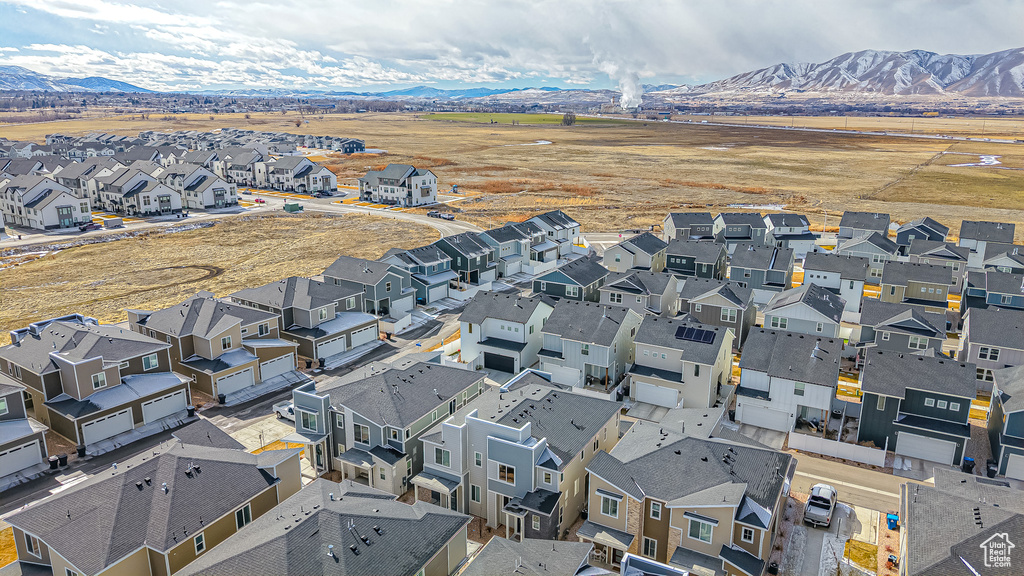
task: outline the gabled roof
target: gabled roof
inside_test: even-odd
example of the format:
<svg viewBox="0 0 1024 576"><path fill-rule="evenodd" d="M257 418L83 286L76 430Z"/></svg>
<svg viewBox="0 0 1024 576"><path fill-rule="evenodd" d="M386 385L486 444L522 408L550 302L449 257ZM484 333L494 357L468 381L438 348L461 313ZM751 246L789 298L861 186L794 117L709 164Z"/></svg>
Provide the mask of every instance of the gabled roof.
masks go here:
<svg viewBox="0 0 1024 576"><path fill-rule="evenodd" d="M196 446L172 440L118 464L117 469L98 474L56 495L38 502L7 519L11 524L35 535L84 573L97 573L145 545L163 552L200 532L206 524L231 511L279 482L268 468L298 453L298 449L267 452L257 455L238 450Z"/></svg>
<svg viewBox="0 0 1024 576"><path fill-rule="evenodd" d="M806 283L798 287L779 292L772 297L764 310L764 314L786 315L785 308L799 303L805 305L823 317L835 323L839 323L845 306L845 300L836 294L824 288L813 283Z"/></svg>
<svg viewBox="0 0 1024 576"><path fill-rule="evenodd" d="M685 361L706 365L713 365L717 360L725 343L725 334L728 329L722 327L705 325L648 315L644 318L635 338L636 343L681 350L682 356ZM698 341L694 339L684 339L680 337L688 327L702 331L709 336L710 341Z"/></svg>
<svg viewBox="0 0 1024 576"><path fill-rule="evenodd" d="M444 237L435 243L445 243L467 258L472 258L485 255L494 251L492 247L478 237L478 234L474 232L466 232L455 235Z"/></svg>
<svg viewBox="0 0 1024 576"><path fill-rule="evenodd" d="M988 242L986 245L983 264L987 265L992 261L999 258L1005 258L1015 263L1021 267L1024 267L1024 246L1013 244L1006 244L1002 243ZM965 247L960 249L967 250Z"/></svg>
<svg viewBox="0 0 1024 576"><path fill-rule="evenodd" d="M717 293L731 302L741 309L746 309L748 305L752 304L752 290L749 286L745 287L734 281L700 278L687 278L680 289L679 296L681 300L690 301L704 296L710 293Z"/></svg>
<svg viewBox="0 0 1024 576"><path fill-rule="evenodd" d="M585 287L595 283L608 276L609 272L606 268L593 259L584 257L568 263L559 268L541 276L538 280L547 281L553 281L548 278L560 273L564 275L580 286Z"/></svg>
<svg viewBox="0 0 1024 576"><path fill-rule="evenodd" d="M588 302L562 300L555 304L554 309L541 329L543 333L554 334L564 339L610 347L626 321L635 326L641 319L639 315L628 308L604 305Z"/></svg>
<svg viewBox="0 0 1024 576"><path fill-rule="evenodd" d="M560 210L556 210L532 217L530 220L538 220L557 230L579 227L579 223Z"/></svg>
<svg viewBox="0 0 1024 576"><path fill-rule="evenodd" d="M498 243L500 243L530 239L530 236L520 229L510 224L504 226L484 231L480 235L486 235Z"/></svg>
<svg viewBox="0 0 1024 576"><path fill-rule="evenodd" d="M390 273L394 273L391 269L391 265L386 263L343 255L338 257L332 264L325 269L323 275L327 278L343 280L363 285L375 285L381 281Z"/></svg>
<svg viewBox="0 0 1024 576"><path fill-rule="evenodd" d="M915 238L911 243L907 254L925 257L940 258L957 261L966 262L970 252L969 248L957 246L956 244L949 242L937 241Z"/></svg>
<svg viewBox="0 0 1024 576"><path fill-rule="evenodd" d="M878 232L873 232L869 234L856 235L837 246L836 252L842 253L855 247L861 244L869 244L877 248L884 253L893 254L897 253L899 249L898 245L886 236Z"/></svg>
<svg viewBox="0 0 1024 576"><path fill-rule="evenodd" d="M185 444L217 448L245 450L245 446L205 418L201 418L192 423L173 431L171 436Z"/></svg>
<svg viewBox="0 0 1024 576"><path fill-rule="evenodd" d="M806 216L802 214L786 213L770 213L764 217L774 228L783 227L805 227L809 226L809 222Z"/></svg>
<svg viewBox="0 0 1024 576"><path fill-rule="evenodd" d="M1019 295L1024 293L1024 274L1017 274L1001 272L992 269L984 271L985 285L986 290L990 293Z"/></svg>
<svg viewBox="0 0 1024 576"><path fill-rule="evenodd" d="M498 567L508 567L519 566L514 572L526 576L573 576L585 566L593 546L590 542L557 541L526 538L518 542L508 540L499 536L493 536L462 571L459 576L494 576Z"/></svg>
<svg viewBox="0 0 1024 576"><path fill-rule="evenodd" d="M19 342L0 348L0 356L40 375L55 369L50 356L55 353L72 361L101 357L108 363L119 362L169 348L168 344L129 330L111 325L101 325L78 321L62 320L48 323L37 334L25 333Z"/></svg>
<svg viewBox="0 0 1024 576"><path fill-rule="evenodd" d="M845 211L840 222L840 227L848 227L857 230L867 230L886 233L890 222L890 215L883 213L873 213L867 212Z"/></svg>
<svg viewBox="0 0 1024 576"><path fill-rule="evenodd" d="M389 249L380 260L383 261L390 257L395 257L399 259L407 266L422 266L435 265L451 261L451 257L438 248L434 243L420 247L406 250L398 248Z"/></svg>
<svg viewBox="0 0 1024 576"><path fill-rule="evenodd" d="M610 272L601 291L618 291L642 295L663 295L670 284L677 278L673 275L665 272L654 272L635 270L624 272Z"/></svg>
<svg viewBox="0 0 1024 576"><path fill-rule="evenodd" d="M1024 310L1007 309L995 307L987 308L969 308L964 318L964 337L972 344L978 344L1018 350L1024 350Z"/></svg>
<svg viewBox="0 0 1024 576"><path fill-rule="evenodd" d="M473 324L480 324L489 319L493 319L522 324L527 323L538 308L545 307L551 309L554 302L545 296L522 297L517 294L503 293L488 291L479 291L466 306L459 318L460 322L465 322Z"/></svg>
<svg viewBox="0 0 1024 576"><path fill-rule="evenodd" d="M751 330L745 343L739 365L741 369L748 369L766 373L772 377L788 379L833 388L837 386L843 342L841 338L831 338L819 337L779 330L762 329Z"/></svg>
<svg viewBox="0 0 1024 576"><path fill-rule="evenodd" d="M667 246L666 254L672 256L693 257L696 263L717 263L719 259L726 250L725 246L717 243L678 239L678 240L673 239Z"/></svg>
<svg viewBox="0 0 1024 576"><path fill-rule="evenodd" d="M235 325L248 325L263 322L276 322L276 314L222 301L209 296L197 295L177 305L154 312L139 321L139 324L162 333L179 337L192 335L207 339L215 336Z"/></svg>
<svg viewBox="0 0 1024 576"><path fill-rule="evenodd" d="M747 225L754 229L764 229L768 227L760 213L723 213L718 214L715 218L716 221L721 220L724 225Z"/></svg>
<svg viewBox="0 0 1024 576"><path fill-rule="evenodd" d="M934 338L945 338L946 318L944 314L929 312L923 307L905 303L886 302L873 298L862 298L860 324L881 330Z"/></svg>
<svg viewBox="0 0 1024 576"><path fill-rule="evenodd" d="M845 280L866 281L868 276L870 265L870 259L862 257L826 253L808 252L804 260L803 265L805 272L809 271L835 273L839 274L841 279Z"/></svg>
<svg viewBox="0 0 1024 576"><path fill-rule="evenodd" d="M925 217L910 221L905 223L899 227L897 233L911 230L916 228L930 231L934 234L940 235L945 238L950 228L942 224L929 217Z"/></svg>
<svg viewBox="0 0 1024 576"><path fill-rule="evenodd" d="M730 263L732 267L759 270L789 270L793 264L794 253L792 249L787 248L769 247L742 243L737 245L734 253L731 258Z"/></svg>
<svg viewBox="0 0 1024 576"><path fill-rule="evenodd" d="M994 381L994 392L998 392L1004 413L1024 411L1024 366L1017 366L993 371Z"/></svg>
<svg viewBox="0 0 1024 576"><path fill-rule="evenodd" d="M359 288L331 283L321 282L302 277L293 276L258 287L241 290L232 294L232 298L258 303L275 308L283 309L294 307L304 310L312 310L329 305L345 298L356 296L362 293Z"/></svg>
<svg viewBox="0 0 1024 576"><path fill-rule="evenodd" d="M712 226L714 220L709 212L673 212L666 216L665 221L670 220L676 229L685 229L694 226Z"/></svg>
<svg viewBox="0 0 1024 576"><path fill-rule="evenodd" d="M946 266L929 264L904 262L891 260L884 263L880 283L901 286L907 286L908 282L920 282L950 285L953 276L951 268ZM907 297L912 296L908 293Z"/></svg>
<svg viewBox="0 0 1024 576"><path fill-rule="evenodd" d="M643 232L618 244L621 245L634 248L652 256L665 249L669 245L649 232ZM635 250L628 250L632 252Z"/></svg>
<svg viewBox="0 0 1024 576"><path fill-rule="evenodd" d="M861 376L861 386L863 391L888 396L903 398L907 388L911 388L973 399L976 394L976 364L960 362L944 356L929 357L875 349L865 352L865 363Z"/></svg>
<svg viewBox="0 0 1024 576"><path fill-rule="evenodd" d="M975 221L963 220L961 226L958 237L962 240L966 239L1006 243L1012 243L1015 235L1015 224L1011 223L1004 223L985 221Z"/></svg>

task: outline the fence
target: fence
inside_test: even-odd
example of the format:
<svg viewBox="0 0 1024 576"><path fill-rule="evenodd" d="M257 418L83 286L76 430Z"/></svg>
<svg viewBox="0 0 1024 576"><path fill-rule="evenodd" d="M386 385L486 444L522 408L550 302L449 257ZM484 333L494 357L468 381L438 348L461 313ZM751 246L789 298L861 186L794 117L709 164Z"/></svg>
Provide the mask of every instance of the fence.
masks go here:
<svg viewBox="0 0 1024 576"><path fill-rule="evenodd" d="M867 447L809 435L794 431L789 434L789 448L819 454L835 457L878 466L884 466L886 450Z"/></svg>

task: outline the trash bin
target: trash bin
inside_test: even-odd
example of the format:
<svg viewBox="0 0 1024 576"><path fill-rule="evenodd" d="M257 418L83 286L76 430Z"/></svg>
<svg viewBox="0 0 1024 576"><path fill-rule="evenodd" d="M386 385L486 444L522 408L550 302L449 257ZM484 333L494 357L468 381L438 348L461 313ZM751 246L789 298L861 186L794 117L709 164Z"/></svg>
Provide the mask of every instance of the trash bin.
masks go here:
<svg viewBox="0 0 1024 576"><path fill-rule="evenodd" d="M225 404L226 400L226 395L222 393L218 395L218 402L221 404Z"/></svg>
<svg viewBox="0 0 1024 576"><path fill-rule="evenodd" d="M58 461L58 457L56 456L50 456L48 459L49 465L49 469L53 470L57 470L59 462Z"/></svg>
<svg viewBox="0 0 1024 576"><path fill-rule="evenodd" d="M729 421L734 422L735 420L735 410L730 409L729 411L728 409L728 415Z"/></svg>
<svg viewBox="0 0 1024 576"><path fill-rule="evenodd" d="M773 575L777 575L779 572L779 567L777 562L770 562L767 570L769 574Z"/></svg>
<svg viewBox="0 0 1024 576"><path fill-rule="evenodd" d="M987 460L986 472L987 478L994 478L997 474L998 470L998 466L995 460Z"/></svg>
<svg viewBox="0 0 1024 576"><path fill-rule="evenodd" d="M898 521L899 523L899 518L897 514L890 513L886 515L887 526L889 530L897 530L899 526Z"/></svg>
<svg viewBox="0 0 1024 576"><path fill-rule="evenodd" d="M188 405L186 408L187 412L187 416L191 418L195 416L196 408L192 405Z"/></svg>
<svg viewBox="0 0 1024 576"><path fill-rule="evenodd" d="M305 365L306 369L310 369L312 366L312 360L308 360L308 358L305 362Z"/></svg>
<svg viewBox="0 0 1024 576"><path fill-rule="evenodd" d="M969 474L973 474L975 466L975 460L970 457L964 457L962 464L962 471Z"/></svg>
<svg viewBox="0 0 1024 576"><path fill-rule="evenodd" d="M320 358L319 361L319 366L320 368L324 368L325 367L326 359L324 358Z"/></svg>
<svg viewBox="0 0 1024 576"><path fill-rule="evenodd" d="M62 453L57 455L58 461L60 467L63 467L68 465L68 457L69 457L67 453Z"/></svg>
<svg viewBox="0 0 1024 576"><path fill-rule="evenodd" d="M86 446L84 445L77 445L76 447L77 457L82 458L86 457Z"/></svg>

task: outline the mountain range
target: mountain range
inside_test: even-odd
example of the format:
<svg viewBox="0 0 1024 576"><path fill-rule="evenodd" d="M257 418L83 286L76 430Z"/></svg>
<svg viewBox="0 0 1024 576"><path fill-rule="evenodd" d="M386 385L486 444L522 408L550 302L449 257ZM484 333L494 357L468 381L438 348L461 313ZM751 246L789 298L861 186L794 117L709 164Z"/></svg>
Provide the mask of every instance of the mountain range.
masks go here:
<svg viewBox="0 0 1024 576"><path fill-rule="evenodd" d="M769 96L790 93L908 96L943 96L1024 98L1024 48L1016 48L983 55L939 54L922 50L900 52L872 50L846 53L821 63L781 63L701 85L642 85L646 101L669 102L682 98L722 95ZM206 90L199 93L227 96L299 97L405 100L439 100L443 101L476 100L515 103L606 102L619 94L611 90L567 89L548 87L507 89L485 87L450 90L418 86L410 88L378 92L331 91L327 90L246 88L227 90ZM42 75L17 66L0 66L0 90L29 90L75 92L152 92L128 83L99 77L61 79Z"/></svg>

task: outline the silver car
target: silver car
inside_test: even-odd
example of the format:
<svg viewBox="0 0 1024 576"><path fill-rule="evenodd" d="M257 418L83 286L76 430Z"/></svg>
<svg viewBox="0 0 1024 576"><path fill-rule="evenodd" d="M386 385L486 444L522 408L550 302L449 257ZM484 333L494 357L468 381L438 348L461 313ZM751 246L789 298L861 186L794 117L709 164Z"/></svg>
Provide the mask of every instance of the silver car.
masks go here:
<svg viewBox="0 0 1024 576"><path fill-rule="evenodd" d="M824 484L816 484L811 489L810 495L805 505L804 514L804 522L814 525L829 527L837 501L837 491L831 486Z"/></svg>

